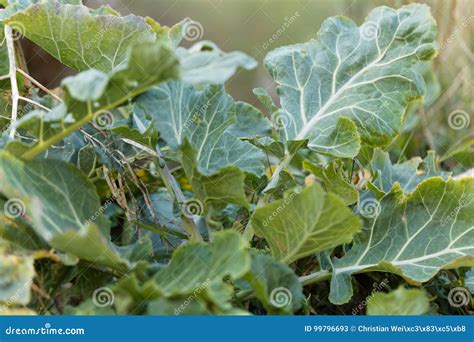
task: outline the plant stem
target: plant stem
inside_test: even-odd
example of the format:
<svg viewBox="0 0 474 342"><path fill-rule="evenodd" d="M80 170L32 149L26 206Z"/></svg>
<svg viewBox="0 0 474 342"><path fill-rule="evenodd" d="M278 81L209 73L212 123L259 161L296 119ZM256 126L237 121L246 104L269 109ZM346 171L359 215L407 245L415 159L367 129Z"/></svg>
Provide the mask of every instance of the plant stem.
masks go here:
<svg viewBox="0 0 474 342"><path fill-rule="evenodd" d="M302 276L298 278L300 283L304 286L310 285L319 282L327 280L331 278L332 273L329 271L325 270L321 270L310 274L305 276ZM237 294L237 298L240 300L247 300L251 299L255 297L255 292L252 290L246 290L242 291Z"/></svg>
<svg viewBox="0 0 474 342"><path fill-rule="evenodd" d="M183 193L178 183L172 174L170 170L165 161L164 156L158 144L155 151L150 148L132 140L124 138L121 140L144 151L158 158L160 164L157 169L164 183L170 194L175 198L177 202L181 204L185 202L186 198ZM182 214L183 225L188 235L191 240L200 241L204 241L200 233L193 220L183 215Z"/></svg>
<svg viewBox="0 0 474 342"><path fill-rule="evenodd" d="M160 149L157 144L156 149L159 160L158 171L166 186L170 192L174 194L178 203L183 204L186 202L186 198L183 193L178 183L174 177L171 173L165 161L164 156ZM204 241L197 227L192 219L187 217L183 213L182 218L183 225L189 236L191 240Z"/></svg>
<svg viewBox="0 0 474 342"><path fill-rule="evenodd" d="M13 37L12 30L10 26L6 25L4 29L8 55L9 61L9 75L11 87L12 102L11 119L10 129L9 137L13 139L16 133L16 129L15 124L17 120L19 95L17 80L16 75L16 58Z"/></svg>
<svg viewBox="0 0 474 342"><path fill-rule="evenodd" d="M325 270L321 270L316 272L315 272L308 275L299 277L299 280L302 285L305 286L330 279L332 274L330 271Z"/></svg>
<svg viewBox="0 0 474 342"><path fill-rule="evenodd" d="M50 112L51 110L50 108L46 107L43 105L35 101L25 97L19 96L18 99L29 103L34 105L46 111Z"/></svg>
<svg viewBox="0 0 474 342"><path fill-rule="evenodd" d="M26 78L43 91L51 96L60 102L63 102L63 100L57 95L43 85L42 84L20 68L17 68L16 71Z"/></svg>

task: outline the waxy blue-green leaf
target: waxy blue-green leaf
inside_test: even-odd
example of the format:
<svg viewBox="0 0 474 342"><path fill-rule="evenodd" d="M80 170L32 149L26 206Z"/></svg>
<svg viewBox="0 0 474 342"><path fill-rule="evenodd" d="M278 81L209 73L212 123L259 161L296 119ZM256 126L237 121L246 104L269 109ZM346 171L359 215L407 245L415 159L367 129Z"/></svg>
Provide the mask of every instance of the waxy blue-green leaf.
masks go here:
<svg viewBox="0 0 474 342"><path fill-rule="evenodd" d="M281 101L283 122L282 134L285 140L301 140L308 139L308 147L316 151L338 157L355 157L359 151L357 141L359 134L363 143L373 146L385 145L391 142L400 129L408 102L423 95L425 88L423 78L414 66L417 61L432 59L436 53L436 25L426 5L412 4L396 10L386 7L378 7L370 13L363 24L359 27L351 20L342 16L329 18L323 23L316 39L306 43L279 48L269 53L264 62L278 85L278 91ZM342 116L348 118L357 126L357 134L345 123L343 127L339 120Z"/></svg>
<svg viewBox="0 0 474 342"><path fill-rule="evenodd" d="M258 175L263 174L263 154L255 147L249 143L239 139L229 131L230 127L237 122L236 117L237 106L233 99L227 94L222 86L209 86L199 90L182 82L175 81L164 84L149 91L138 98L136 104L144 109L144 111L154 119L156 128L161 134L164 140L174 149L179 149L187 141L194 150L199 172L204 175L209 176L228 166L237 166L246 171Z"/></svg>
<svg viewBox="0 0 474 342"><path fill-rule="evenodd" d="M264 174L263 153L249 142L241 140L233 134L240 131L242 126L248 125L247 121L249 117L256 122L263 122L260 128L250 135L255 135L266 128L263 116L260 121L257 116L261 112L255 111L249 111L243 104L237 103L227 94L222 86L208 86L201 90L182 82L174 81L155 88L139 97L136 101L135 106L154 119L154 127L161 133L161 137L169 144L172 149L181 151L181 160L187 177L197 198L201 201L207 214L209 208L223 209L228 203L232 203L248 207L248 203L244 192L244 171L258 175ZM244 120L237 120L236 114L242 116Z"/></svg>
<svg viewBox="0 0 474 342"><path fill-rule="evenodd" d="M108 112L132 99L136 96L146 91L158 83L179 77L178 62L172 51L159 44L142 43L134 46L130 53L126 64L111 73L105 73L94 68L64 79L62 83L65 94L64 102L48 112L41 110L35 110L22 117L17 123L17 128L25 130L34 138L39 140L27 145L16 141L11 142L6 149L26 160L31 159L94 119L101 120L101 116L106 116L102 119L107 122L113 119Z"/></svg>
<svg viewBox="0 0 474 342"><path fill-rule="evenodd" d="M236 102L236 120L238 121L229 127L228 132L237 137L243 139L256 139L262 137L266 137L270 135L272 127L270 121L266 118L263 115L258 109L251 105L243 102Z"/></svg>
<svg viewBox="0 0 474 342"><path fill-rule="evenodd" d="M371 167L375 178L374 184L381 192L389 193L395 183L399 183L403 191L408 192L412 192L415 190L419 183L429 178L436 177L441 177L447 179L450 174L449 172L438 171L436 164L436 158L434 152L430 151L424 160L420 158L414 158L401 164L392 164L389 154L379 149L375 149L374 152L371 163Z"/></svg>
<svg viewBox="0 0 474 342"><path fill-rule="evenodd" d="M81 71L93 68L101 71L108 72L118 69L127 60L128 50L137 43L159 43L176 50L183 72L183 81L193 83L223 84L240 69L251 70L257 66L257 62L251 57L239 51L223 52L214 43L206 41L197 43L189 49L177 48L178 43L195 29L197 34L202 28L190 19L186 19L170 28L160 25L152 19L133 15L121 16L108 6L93 10L81 5L79 0L47 1L28 1L12 4L0 18L5 19L5 23L20 29L23 35L45 50L62 63L76 70Z"/></svg>
<svg viewBox="0 0 474 342"><path fill-rule="evenodd" d="M183 81L194 84L200 83L217 84L223 84L235 74L238 69L251 70L255 68L258 63L251 57L240 51L226 52L221 51L214 43L208 41L204 41L196 44L189 49L177 48L176 53L180 61L183 72Z"/></svg>
<svg viewBox="0 0 474 342"><path fill-rule="evenodd" d="M8 198L16 198L20 201L19 206L34 223L34 229L44 240L49 241L56 235L69 229L78 231L86 228L88 221L94 218L94 222L102 229L104 233L108 233L110 224L104 216L96 213L101 207L99 199L94 187L76 168L63 162L51 160L45 161L36 161L25 163L13 157L7 153L1 153L0 158L0 175L1 185L0 192Z"/></svg>
<svg viewBox="0 0 474 342"><path fill-rule="evenodd" d="M256 209L251 218L250 223L256 234L264 237L270 246L273 256L278 260L288 263L309 255L329 249L351 241L354 234L360 230L361 222L345 204L343 200L334 194L324 192L320 185L316 184L298 193L289 193L284 199L276 201L270 204Z"/></svg>
<svg viewBox="0 0 474 342"><path fill-rule="evenodd" d="M0 250L0 303L9 306L16 305L14 304L27 305L30 301L30 286L32 285L35 274L34 263L34 258L29 256L22 256L10 254L5 250ZM1 305L0 312L4 310L5 306Z"/></svg>
<svg viewBox="0 0 474 342"><path fill-rule="evenodd" d="M18 215L24 215L38 235L52 246L64 252L88 261L124 272L132 266L132 262L137 253L137 248L148 243L144 240L135 245L124 247L115 246L110 240L110 223L102 213L106 210L102 207L94 186L73 166L60 161L46 160L24 163L6 153L1 153L0 158L0 193L10 199L12 204L16 205ZM148 253L152 246L145 246L144 253Z"/></svg>
<svg viewBox="0 0 474 342"><path fill-rule="evenodd" d="M199 39L204 32L201 24L189 18L185 19L171 27L162 26L149 17L146 22L156 31L157 39L161 41L174 49L180 61L182 72L182 80L189 83L196 84L222 84L229 80L238 70L249 70L253 69L257 66L257 62L251 57L239 51L225 52L220 49L216 44L210 41L202 41L195 44L191 47L187 49L178 46L184 38L193 41Z"/></svg>
<svg viewBox="0 0 474 342"><path fill-rule="evenodd" d="M28 7L7 19L5 23L15 25L22 28L22 34L33 42L47 51L62 63L74 69L81 71L93 68L105 72L109 72L120 68L127 60L129 48L137 43L144 42L154 43L156 39L156 34L143 18L132 15L124 17L113 15L97 15L85 6L64 4L54 1L43 1Z"/></svg>
<svg viewBox="0 0 474 342"><path fill-rule="evenodd" d="M380 315L403 316L423 315L427 314L430 308L429 298L424 290L415 288L411 289L408 289L401 287L389 293L376 293L371 296L367 304L367 315Z"/></svg>
<svg viewBox="0 0 474 342"><path fill-rule="evenodd" d="M454 267L474 265L474 187L474 178L457 181L450 179L446 181L440 178L432 178L423 182L410 194L406 195L398 184L393 190L379 201L373 200L362 205L363 210L361 214L368 213L363 231L355 236L352 248L340 259L334 261L330 300L337 305L347 302L352 297L351 275L366 270L383 271L395 273L412 282L419 283L428 281L442 269Z"/></svg>
<svg viewBox="0 0 474 342"><path fill-rule="evenodd" d="M237 232L229 230L213 234L211 245L199 242L191 242L181 246L176 249L169 264L158 272L154 278L164 296L172 296L189 294L199 288L206 290L212 289L212 284L219 284L223 282L224 277L228 276L232 279L236 280L249 271L251 265L250 256L248 250L248 245Z"/></svg>

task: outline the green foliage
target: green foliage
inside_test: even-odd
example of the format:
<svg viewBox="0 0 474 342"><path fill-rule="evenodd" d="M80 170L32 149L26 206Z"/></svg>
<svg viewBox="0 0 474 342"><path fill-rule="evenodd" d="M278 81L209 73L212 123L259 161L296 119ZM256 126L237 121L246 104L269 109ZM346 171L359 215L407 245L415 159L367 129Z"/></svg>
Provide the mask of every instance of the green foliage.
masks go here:
<svg viewBox="0 0 474 342"><path fill-rule="evenodd" d="M220 315L329 313L346 311L345 303L363 301L364 284L384 275L397 285L398 291L374 294L367 303L367 314L422 314L447 306L443 296L428 296L440 289L446 272L460 285L472 290L474 258L474 180L441 164L435 152L423 150L424 159L406 153L408 133L419 121L417 109L423 108L422 98L433 104L440 92L431 61L436 55L436 24L426 5L413 4L396 9L381 7L374 9L360 27L344 16L326 19L314 40L270 51L264 61L278 88L279 104L261 87L253 91L264 112L253 105L232 99L224 84L241 69L252 70L258 62L241 51L224 52L212 42L202 41L188 48L180 46L194 23L190 18L166 28L150 18L124 16L107 6L91 10L76 0L53 1L13 0L1 2L0 22L11 27L78 74L63 79L60 88L52 92L19 72L20 87L16 89L9 74L1 85L0 101L3 133L0 142L0 302L5 313L76 314ZM7 75L11 63L21 64L21 43L16 43L12 54L0 45L0 71ZM464 142L445 155L444 160L469 152ZM439 309L441 313L454 313L454 309ZM320 283L329 281L330 293Z"/></svg>
<svg viewBox="0 0 474 342"><path fill-rule="evenodd" d="M426 315L430 307L429 300L426 293L422 290L418 289L408 289L401 287L389 294L379 293L373 295L368 303L367 310L367 315Z"/></svg>

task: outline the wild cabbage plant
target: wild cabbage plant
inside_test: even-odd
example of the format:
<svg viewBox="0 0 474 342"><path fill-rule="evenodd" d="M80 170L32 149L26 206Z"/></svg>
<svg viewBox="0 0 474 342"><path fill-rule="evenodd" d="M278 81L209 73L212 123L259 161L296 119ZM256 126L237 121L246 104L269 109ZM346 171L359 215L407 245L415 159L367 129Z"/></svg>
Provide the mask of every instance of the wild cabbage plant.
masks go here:
<svg viewBox="0 0 474 342"><path fill-rule="evenodd" d="M423 314L437 310L425 285L447 275L443 270L456 269L457 292L448 301L469 306L474 250L474 178L454 177L440 166L434 152L402 163L393 163L388 152L405 125L407 112L426 98L432 59L437 56L437 26L427 5L413 4L396 9L381 6L371 11L361 26L342 16L328 18L309 42L276 48L263 61L277 87L277 99L261 88L253 90L262 108L232 99L224 85L239 69L253 70L258 61L242 52L222 52L213 42L203 41L185 49L180 42L200 26L188 18L172 27L162 26L149 17L123 16L108 6L90 10L78 0L45 1L33 0L3 0L1 13L2 139L0 146L0 299L5 313L74 314L300 314L340 312L358 314ZM63 79L59 89L49 90L22 69L20 34L78 73Z"/></svg>

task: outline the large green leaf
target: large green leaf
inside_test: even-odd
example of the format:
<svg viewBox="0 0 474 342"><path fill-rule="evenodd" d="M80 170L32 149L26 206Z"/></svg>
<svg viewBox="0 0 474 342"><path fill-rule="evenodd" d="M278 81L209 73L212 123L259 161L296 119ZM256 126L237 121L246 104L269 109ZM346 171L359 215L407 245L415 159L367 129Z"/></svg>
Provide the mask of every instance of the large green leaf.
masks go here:
<svg viewBox="0 0 474 342"><path fill-rule="evenodd" d="M154 119L156 128L169 145L175 149L182 147L186 140L196 152L195 158L198 164L199 172L205 175L210 175L227 166L235 165L246 171L259 175L263 173L262 154L259 150L248 142L242 141L228 131L230 126L236 123L236 112L237 106L233 99L227 94L222 86L209 86L199 90L192 86L178 81L164 84L144 94L137 99L136 105L140 106Z"/></svg>
<svg viewBox="0 0 474 342"><path fill-rule="evenodd" d="M180 246L174 253L169 265L159 271L154 278L164 296L171 296L187 294L191 293L201 287L211 290L211 284L222 283L224 277L228 276L232 279L238 279L249 271L251 262L247 244L237 232L231 230L214 234L212 243L209 245L198 242L193 242Z"/></svg>
<svg viewBox="0 0 474 342"><path fill-rule="evenodd" d="M288 263L309 255L332 248L351 241L353 236L361 227L361 223L358 219L338 196L323 191L320 185L316 184L298 193L289 193L284 199L276 201L270 204L256 209L250 222L256 233L263 236L267 241L275 258Z"/></svg>
<svg viewBox="0 0 474 342"><path fill-rule="evenodd" d="M204 205L206 212L210 209L222 210L230 203L236 204L245 207L250 207L244 191L245 173L238 167L234 166L230 166L223 168L214 174L207 176L200 173L196 164L195 152L190 145L186 143L183 149L183 168L190 183L193 191L198 200Z"/></svg>
<svg viewBox="0 0 474 342"><path fill-rule="evenodd" d="M26 164L3 152L0 156L0 175L1 185L0 192L9 198L16 198L23 203L18 204L21 208L20 212L25 212L35 224L34 228L44 240L51 241L54 236L67 230L73 230L78 231L86 228L88 219L95 222L106 234L109 230L110 224L103 215L96 215L101 206L94 186L75 168L71 165L56 160L40 161L34 161Z"/></svg>
<svg viewBox="0 0 474 342"><path fill-rule="evenodd" d="M386 7L374 8L360 28L350 19L341 16L327 19L323 24L316 39L306 43L279 48L268 54L264 62L277 83L282 107L283 136L285 140L309 140L308 147L316 151L340 157L354 157L359 151L357 140L359 135L364 143L374 146L386 145L396 136L401 127L402 119L409 100L423 96L425 87L423 78L414 66L417 61L432 59L436 53L436 25L426 5L412 4L396 10ZM341 117L348 117L357 127L358 135L347 121L341 121Z"/></svg>
<svg viewBox="0 0 474 342"><path fill-rule="evenodd" d="M96 15L87 7L80 5L64 5L56 1L43 1L28 7L7 19L4 23L22 28L22 34L47 51L62 63L70 67L80 71L92 68L106 72L118 69L127 59L129 47L139 42L155 42L156 34L143 18L132 15L124 17L113 15Z"/></svg>
<svg viewBox="0 0 474 342"><path fill-rule="evenodd" d="M229 203L248 206L244 191L245 171L259 175L263 174L263 153L249 142L240 140L234 133L240 135L241 127L248 125L248 121L258 122L261 130L266 128L263 117L257 118L261 113L242 103L237 103L227 94L222 86L207 86L200 90L191 85L178 81L173 81L162 85L149 91L138 98L135 105L153 118L155 127L160 132L163 139L175 150L181 150L181 160L188 179L191 184L196 196L204 205L207 209L211 206L218 209L225 207ZM236 114L240 115L244 120L236 120Z"/></svg>
<svg viewBox="0 0 474 342"><path fill-rule="evenodd" d="M200 42L188 49L176 47L180 41L194 29L198 35L203 32L200 24L187 19L170 28L162 26L150 18L144 18L133 15L121 16L108 6L93 10L80 4L80 0L43 1L35 0L24 1L14 1L0 17L8 24L21 31L20 33L48 52L62 63L76 70L81 71L93 68L101 71L108 72L118 69L126 61L129 48L138 43L161 43L176 51L183 71L183 78L186 82L219 84L225 82L241 68L248 70L255 68L258 64L255 60L244 53L237 51L227 53L220 50L214 43L207 41Z"/></svg>
<svg viewBox="0 0 474 342"><path fill-rule="evenodd" d="M189 49L179 48L175 51L181 62L183 73L183 81L195 84L198 83L223 84L234 75L239 68L247 70L253 69L258 65L255 60L244 53L237 51L227 53L222 51L213 43L208 41L204 41L196 44Z"/></svg>
<svg viewBox="0 0 474 342"><path fill-rule="evenodd" d="M37 141L27 145L15 141L9 144L8 150L24 159L31 159L52 145L59 142L65 137L89 122L101 115L106 115L109 120L107 111L115 108L123 104L149 89L156 84L171 79L178 77L178 61L170 50L158 44L142 43L137 45L130 51L127 65L123 64L120 68L108 74L95 69L91 69L74 76L69 77L63 80L62 84L64 88L65 96L64 102L56 107L50 112L36 110L25 115L17 123L17 127L28 131Z"/></svg>
<svg viewBox="0 0 474 342"><path fill-rule="evenodd" d="M409 281L418 283L427 281L443 268L474 265L474 200L474 179L466 179L459 181L432 178L423 182L410 195L406 195L398 184L393 190L379 201L372 204L377 207L373 215L366 215L365 226L361 233L356 235L351 249L340 259L334 261L333 278L331 284L330 300L335 304L346 303L352 297L351 275L364 270L389 271L400 275Z"/></svg>
<svg viewBox="0 0 474 342"><path fill-rule="evenodd" d="M0 301L8 306L19 304L25 305L29 303L30 299L30 287L35 276L34 263L34 258L27 256L20 256L9 254L5 251L1 249L0 254ZM4 306L0 311L2 311L6 308Z"/></svg>
<svg viewBox="0 0 474 342"><path fill-rule="evenodd" d="M401 287L396 290L389 293L377 293L370 297L367 306L367 315L393 315L397 316L406 315L426 315L430 307L429 300L426 292L420 289L408 289Z"/></svg>
<svg viewBox="0 0 474 342"><path fill-rule="evenodd" d="M410 192L414 191L418 184L429 178L436 177L442 177L446 179L450 174L450 173L437 170L435 155L431 150L423 161L421 158L414 158L401 164L392 164L389 154L379 149L375 149L371 164L372 170L376 179L374 183L382 192L387 193L391 190L394 185L397 181L405 192Z"/></svg>
<svg viewBox="0 0 474 342"><path fill-rule="evenodd" d="M249 104L242 102L236 102L236 123L231 126L227 131L239 138L252 139L269 136L271 133L271 125L268 119L263 116L262 112L253 106Z"/></svg>
<svg viewBox="0 0 474 342"><path fill-rule="evenodd" d="M141 246L117 247L110 240L110 223L103 214L105 209L101 207L100 201L94 186L73 166L60 161L47 160L28 162L26 164L3 152L0 156L0 192L10 199L10 216L15 217L25 216L28 220L37 234L55 248L80 258L100 265L114 268L120 271L125 271L132 265L130 261L133 249ZM147 242L141 241L139 245Z"/></svg>

